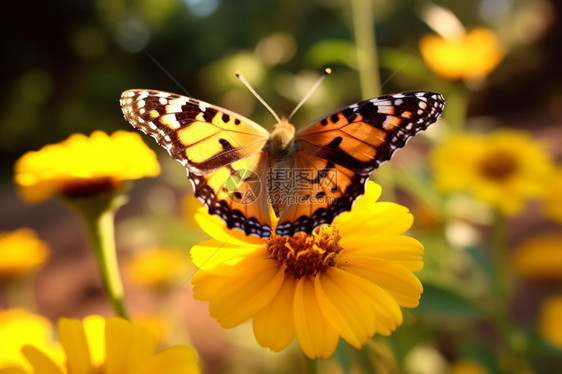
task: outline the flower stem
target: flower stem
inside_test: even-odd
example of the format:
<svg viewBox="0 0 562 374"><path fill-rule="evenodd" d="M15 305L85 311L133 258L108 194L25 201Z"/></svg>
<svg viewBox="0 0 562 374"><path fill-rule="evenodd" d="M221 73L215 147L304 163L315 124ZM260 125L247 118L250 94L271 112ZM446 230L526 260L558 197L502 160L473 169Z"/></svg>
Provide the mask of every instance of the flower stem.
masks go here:
<svg viewBox="0 0 562 374"><path fill-rule="evenodd" d="M510 315L511 292L510 285L511 274L509 272L507 248L507 223L504 215L497 211L492 230L492 253L493 275L493 284L494 297L496 301L493 317L498 327L503 340L503 365L506 373L516 373L522 366L524 368L526 352L525 340L514 325Z"/></svg>
<svg viewBox="0 0 562 374"><path fill-rule="evenodd" d="M125 199L124 196L117 193L108 193L88 197L74 198L66 199L78 212L84 222L90 237L104 286L117 315L122 318L128 318L124 302L124 295L123 288L118 266L116 251L114 229L114 220L115 214L119 207L123 205Z"/></svg>
<svg viewBox="0 0 562 374"><path fill-rule="evenodd" d="M362 99L367 99L372 97L381 95L381 88L376 40L373 15L374 13L372 0L351 0L352 19L357 57L357 66L361 90ZM395 182L394 174L390 168L378 169L377 176L377 181L386 188L383 189L383 197L385 200L394 201L396 197L394 186Z"/></svg>
<svg viewBox="0 0 562 374"><path fill-rule="evenodd" d="M509 297L507 267L507 231L505 218L501 213L497 213L493 223L492 232L492 252L493 274L493 289L495 294L495 298L503 311L507 311L509 302Z"/></svg>
<svg viewBox="0 0 562 374"><path fill-rule="evenodd" d="M447 119L447 123L452 134L458 134L462 132L465 127L469 97L469 93L465 86L460 84L454 84L449 91L447 98L447 109L444 115Z"/></svg>
<svg viewBox="0 0 562 374"><path fill-rule="evenodd" d="M351 4L354 34L356 45L358 67L362 96L363 99L380 95L380 81L374 24L373 15L373 2L369 0L351 0Z"/></svg>

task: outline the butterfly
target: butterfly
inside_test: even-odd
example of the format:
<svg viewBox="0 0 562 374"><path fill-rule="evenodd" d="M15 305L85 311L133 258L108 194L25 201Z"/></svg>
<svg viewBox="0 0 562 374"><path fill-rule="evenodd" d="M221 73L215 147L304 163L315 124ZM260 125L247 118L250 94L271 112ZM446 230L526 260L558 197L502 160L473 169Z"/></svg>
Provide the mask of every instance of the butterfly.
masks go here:
<svg viewBox="0 0 562 374"><path fill-rule="evenodd" d="M272 235L289 236L302 232L310 233L319 226L332 223L336 216L351 209L355 200L364 193L369 174L382 163L390 159L395 151L403 147L410 138L436 121L444 109L444 99L439 93L425 91L409 92L382 96L343 107L312 122L298 131L283 117L270 132L250 119L229 110L190 97L149 89L133 89L123 92L120 102L125 119L134 127L151 136L186 168L196 196L205 204L209 212L223 219L229 228L238 228L246 234L266 238ZM272 225L272 209L277 218L277 225Z"/></svg>

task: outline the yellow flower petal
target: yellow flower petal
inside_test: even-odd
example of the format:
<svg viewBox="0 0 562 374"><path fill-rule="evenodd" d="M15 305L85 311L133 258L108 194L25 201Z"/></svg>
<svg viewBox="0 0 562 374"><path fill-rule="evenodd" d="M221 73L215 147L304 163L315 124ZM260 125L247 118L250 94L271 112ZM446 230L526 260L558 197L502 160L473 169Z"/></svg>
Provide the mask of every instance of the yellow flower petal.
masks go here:
<svg viewBox="0 0 562 374"><path fill-rule="evenodd" d="M562 167L558 167L555 172L554 172L550 181L547 185L547 189L546 194L542 200L542 204L543 212L545 216L562 225L562 194L559 192L562 191Z"/></svg>
<svg viewBox="0 0 562 374"><path fill-rule="evenodd" d="M342 238L341 244L353 257L360 256L382 258L392 262L401 266L412 272L417 272L423 268L423 264L422 257L424 253L424 247L419 241L413 238L405 236L380 235L376 234L362 237L355 236ZM369 243L368 247L364 243Z"/></svg>
<svg viewBox="0 0 562 374"><path fill-rule="evenodd" d="M251 244L257 245L264 244L264 240L255 236L246 236L241 230L232 230L227 228L226 224L223 220L216 216L208 214L206 207L200 207L195 215L195 219L199 226L210 236L216 240L222 242L232 245L240 245L245 246Z"/></svg>
<svg viewBox="0 0 562 374"><path fill-rule="evenodd" d="M106 353L105 340L105 320L102 316L92 315L93 316L88 316L83 319L82 323L84 331L89 349L92 365L95 367L101 366L105 360Z"/></svg>
<svg viewBox="0 0 562 374"><path fill-rule="evenodd" d="M413 216L409 214L407 208L391 202L379 202L373 203L369 206L360 205L357 210L353 209L353 215L348 212L343 214L334 221L334 225L337 225L343 238L352 237L358 232L376 234L402 234L410 228L413 222ZM353 216L353 221L344 216Z"/></svg>
<svg viewBox="0 0 562 374"><path fill-rule="evenodd" d="M423 289L421 283L418 278L406 269L389 261L381 259L355 256L355 263L349 263L345 268L346 270L369 280L373 281L391 295L392 297L400 306L412 308L417 306Z"/></svg>
<svg viewBox="0 0 562 374"><path fill-rule="evenodd" d="M222 326L226 328L236 326L250 318L257 312L270 302L280 288L284 278L284 272L279 269L275 261L265 261L250 258L244 261L244 265L238 268L238 275L223 283L219 293L215 295L216 299L221 301L210 304L210 311L211 315L219 320ZM196 285L193 290L194 298L201 299L201 294L199 289ZM247 269L254 269L252 274L247 274Z"/></svg>
<svg viewBox="0 0 562 374"><path fill-rule="evenodd" d="M154 354L157 346L157 340L148 329L142 326L134 324L126 320L118 318L109 318L106 322L105 334L106 336L106 362L105 370L106 374L113 374L126 373L131 371L139 365L144 360Z"/></svg>
<svg viewBox="0 0 562 374"><path fill-rule="evenodd" d="M551 157L542 145L525 132L505 129L501 129L488 134L465 134L451 138L435 149L432 155L432 163L437 187L445 192L468 192L472 194L478 199L496 207L505 214L510 215L518 214L523 208L526 201L533 198L539 198L545 195L547 186L552 174L553 167Z"/></svg>
<svg viewBox="0 0 562 374"><path fill-rule="evenodd" d="M261 346L269 348L274 351L278 352L286 348L295 337L294 318L293 313L285 313L289 310L292 310L293 300L295 294L296 280L291 277L287 277L284 281L276 295L269 304L259 311L254 317L253 323L254 333L257 341ZM271 321L282 321L282 323L272 324Z"/></svg>
<svg viewBox="0 0 562 374"><path fill-rule="evenodd" d="M32 272L40 267L45 263L49 256L48 245L40 239L32 229L26 228L21 228L11 232L0 232L0 279L6 279Z"/></svg>
<svg viewBox="0 0 562 374"><path fill-rule="evenodd" d="M34 374L64 374L64 372L44 353L35 347L28 345L22 348L22 352L28 360L32 365Z"/></svg>
<svg viewBox="0 0 562 374"><path fill-rule="evenodd" d="M516 249L513 258L513 266L515 270L520 276L531 279L556 281L557 280L562 280L562 234L558 233L546 233L535 237L531 237L522 242Z"/></svg>
<svg viewBox="0 0 562 374"><path fill-rule="evenodd" d="M333 353L337 345L338 340L338 336L337 332L327 320L323 316L322 311L316 300L314 286L314 280L307 277L303 277L298 280L295 290L294 301L294 318L296 334L297 339L301 348L306 355L311 358L319 357L326 358L330 357Z"/></svg>
<svg viewBox="0 0 562 374"><path fill-rule="evenodd" d="M98 188L110 188L126 180L137 179L149 176L157 176L161 171L154 152L144 144L139 134L122 131L117 131L110 136L100 131L95 131L90 137L80 134L74 134L66 140L56 144L48 145L38 151L28 152L18 159L15 165L15 173L14 180L23 199L29 203L37 203L57 193L66 193L71 189L88 192L94 191Z"/></svg>
<svg viewBox="0 0 562 374"><path fill-rule="evenodd" d="M87 342L86 336L82 327L81 321L75 319L61 318L58 323L58 329L59 339L64 349L67 359L66 364L70 373L87 373L94 370L91 361L89 349Z"/></svg>
<svg viewBox="0 0 562 374"><path fill-rule="evenodd" d="M24 346L30 344L35 345L46 350L51 350L52 346L51 341L53 333L53 328L49 320L41 316L29 312L23 309L15 308L14 309L0 310L0 367L15 366L30 370L30 366L21 354L20 349Z"/></svg>
<svg viewBox="0 0 562 374"><path fill-rule="evenodd" d="M213 271L213 268L221 264L230 265L234 265L255 251L263 248L264 244L258 245L249 244L246 246L241 246L238 244L230 244L232 243L212 239L201 243L192 247L190 253L194 264L200 268L206 270Z"/></svg>
<svg viewBox="0 0 562 374"><path fill-rule="evenodd" d="M354 347L359 348L364 344L366 340L374 334L376 325L376 319L365 319L364 315L372 315L373 311L370 304L364 302L364 294L352 289L347 279L350 275L344 271L335 268L331 268L321 277L315 277L315 295L321 310L326 320L330 322L339 335Z"/></svg>
<svg viewBox="0 0 562 374"><path fill-rule="evenodd" d="M26 371L18 367L3 367L5 368L0 368L0 374L28 374Z"/></svg>
<svg viewBox="0 0 562 374"><path fill-rule="evenodd" d="M81 321L74 319L61 318L58 323L59 338L67 355L64 364L60 366L37 347L28 345L23 348L23 352L37 374L70 374L79 373L117 374L150 373L157 372L161 374L176 373L199 373L196 363L196 353L188 347L174 347L156 354L157 340L150 330L142 325L119 318L110 318L106 320L98 316L90 316Z"/></svg>
<svg viewBox="0 0 562 374"><path fill-rule="evenodd" d="M151 356L135 369L130 374L151 374L155 373L178 374L195 374L200 373L200 370L196 363L197 356L193 350L184 346L174 346L166 349L156 354Z"/></svg>
<svg viewBox="0 0 562 374"><path fill-rule="evenodd" d="M438 35L433 34L425 35L420 41L420 49L422 56L429 67L436 73L450 80L467 79L477 79L487 76L499 63L505 54L504 49L493 31L485 28L477 28L465 34L464 37L456 39L446 39Z"/></svg>
<svg viewBox="0 0 562 374"><path fill-rule="evenodd" d="M562 326L560 322L562 319L562 295L556 295L548 298L541 303L537 328L542 337L552 344L562 350Z"/></svg>

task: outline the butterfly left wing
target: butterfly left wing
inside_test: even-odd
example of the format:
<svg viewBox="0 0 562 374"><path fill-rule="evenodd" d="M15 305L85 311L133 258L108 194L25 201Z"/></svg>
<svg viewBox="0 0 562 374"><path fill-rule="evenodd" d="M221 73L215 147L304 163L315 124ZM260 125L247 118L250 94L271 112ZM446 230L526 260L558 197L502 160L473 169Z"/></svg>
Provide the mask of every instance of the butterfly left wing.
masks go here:
<svg viewBox="0 0 562 374"><path fill-rule="evenodd" d="M365 185L370 173L382 163L390 159L395 151L403 147L410 138L436 121L443 111L444 99L440 94L432 92L409 92L393 95L387 95L358 103L333 112L298 131L295 139L298 150L293 159L292 169L312 170L313 175L304 182L309 184L300 189L292 188L290 201L299 201L299 204L286 204L280 215L276 232L280 235L288 236L300 232L310 233L318 226L331 223L337 215L350 210L355 200L364 193Z"/></svg>
<svg viewBox="0 0 562 374"><path fill-rule="evenodd" d="M264 180L267 167L267 154L262 150L269 137L269 132L249 119L223 108L195 99L163 91L135 89L123 92L120 102L124 116L134 127L151 136L177 160L186 167L196 195L206 206L210 213L222 218L229 228L235 227L249 234L268 237L271 232L271 223L267 194L260 180Z"/></svg>

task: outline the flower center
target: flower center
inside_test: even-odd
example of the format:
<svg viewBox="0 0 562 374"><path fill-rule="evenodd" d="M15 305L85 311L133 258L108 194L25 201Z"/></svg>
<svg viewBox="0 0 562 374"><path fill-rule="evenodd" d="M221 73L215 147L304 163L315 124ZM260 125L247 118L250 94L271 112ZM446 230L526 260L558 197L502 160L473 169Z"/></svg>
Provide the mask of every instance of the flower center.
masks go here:
<svg viewBox="0 0 562 374"><path fill-rule="evenodd" d="M99 178L81 179L75 179L69 182L65 185L61 187L61 192L67 197L73 198L86 197L100 193L114 190L122 183L110 177L97 177Z"/></svg>
<svg viewBox="0 0 562 374"><path fill-rule="evenodd" d="M480 164L480 170L483 175L488 178L497 181L505 180L515 173L518 168L518 163L513 154L501 150L497 150L487 155Z"/></svg>
<svg viewBox="0 0 562 374"><path fill-rule="evenodd" d="M270 254L269 258L273 258L281 264L285 266L285 272L291 274L297 278L310 275L314 276L319 272L325 272L329 266L335 266L335 258L342 248L339 244L340 236L336 227L330 225L317 228L310 234L299 233L291 237L283 237L274 235L267 241L267 249Z"/></svg>

